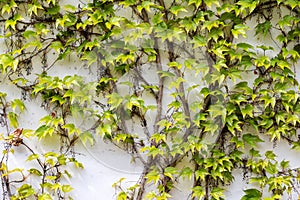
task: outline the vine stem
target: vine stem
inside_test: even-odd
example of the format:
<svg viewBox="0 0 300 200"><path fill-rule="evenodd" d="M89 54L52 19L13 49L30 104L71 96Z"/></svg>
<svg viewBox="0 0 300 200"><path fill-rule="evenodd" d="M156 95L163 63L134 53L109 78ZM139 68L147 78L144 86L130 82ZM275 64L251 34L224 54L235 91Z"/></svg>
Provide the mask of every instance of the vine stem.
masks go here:
<svg viewBox="0 0 300 200"><path fill-rule="evenodd" d="M9 177L7 173L8 172L3 173L3 168L0 172L2 184L3 192L3 200L10 199L10 198L12 195L10 185ZM6 136L9 136L9 123L7 117L7 112L6 107L7 109L7 101L6 103L5 99L1 98L1 103L3 106L3 110L2 108L3 113L4 123L6 130ZM0 163L1 163L1 169L3 166L3 162L7 163L6 164L6 169L8 165L8 153L10 149L10 143L9 145L6 141L4 144L4 145L6 153L3 156ZM7 170L8 169L4 170L7 171ZM4 175L5 174L7 175Z"/></svg>
<svg viewBox="0 0 300 200"><path fill-rule="evenodd" d="M141 173L139 184L140 188L139 186L138 192L136 198L136 200L142 200L143 198L144 193L146 184L146 180L145 176L149 171L149 169L145 167L144 168L142 175Z"/></svg>

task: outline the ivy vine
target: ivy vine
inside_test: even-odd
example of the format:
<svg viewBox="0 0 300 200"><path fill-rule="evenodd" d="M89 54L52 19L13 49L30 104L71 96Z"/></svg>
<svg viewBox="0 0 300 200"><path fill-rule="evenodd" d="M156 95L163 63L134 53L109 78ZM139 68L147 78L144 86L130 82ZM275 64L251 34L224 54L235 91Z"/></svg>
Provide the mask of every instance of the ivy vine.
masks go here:
<svg viewBox="0 0 300 200"><path fill-rule="evenodd" d="M187 180L191 187L187 199L219 200L225 198L225 188L235 180L234 170L240 169L251 183L241 200L284 199L298 192L295 187L300 182L299 168L292 168L287 160L278 160L274 150L262 152L260 146L270 141L276 146L278 142L287 142L291 147L290 151L299 150L300 107L299 84L296 78L300 55L300 2L296 0L167 0L151 0L147 1L133 0L106 0L80 1L70 4L56 0L0 0L0 22L2 49L0 60L1 80L6 84L11 84L21 92L21 97L14 99L4 92L0 92L0 123L3 128L1 136L3 154L0 163L1 185L3 199L71 199L72 185L65 184L64 177L72 177L67 168L72 164L83 169L83 164L76 160L76 144L81 141L86 145L95 144L95 137L115 145L132 156L144 168L137 183L127 188L122 187L122 178L113 185L118 192L117 200L171 199L176 186ZM26 104L33 99L38 99L48 114L39 120L40 126L35 129L28 129L19 125L22 113L26 113ZM32 162L34 167L29 169L11 168L10 159L16 148L24 148L30 154L25 160ZM62 142L52 151L41 153L27 143L33 140L40 140L59 138ZM74 69L81 66L90 73L86 76L68 73L64 76L61 71L65 62L75 61ZM29 184L28 177L37 177L37 185ZM76 124L75 120L83 120L82 124Z"/></svg>

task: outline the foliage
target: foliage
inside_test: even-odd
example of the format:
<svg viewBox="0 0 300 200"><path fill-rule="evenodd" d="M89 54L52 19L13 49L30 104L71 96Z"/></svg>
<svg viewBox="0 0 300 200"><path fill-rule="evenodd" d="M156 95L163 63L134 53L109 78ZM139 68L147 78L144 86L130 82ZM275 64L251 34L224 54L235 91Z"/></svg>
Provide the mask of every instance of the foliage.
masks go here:
<svg viewBox="0 0 300 200"><path fill-rule="evenodd" d="M289 167L289 161L277 160L274 151L260 152L260 145L269 142L286 141L297 151L300 145L297 133L300 124L299 85L296 79L296 69L300 59L299 42L300 2L293 0L239 0L235 1L201 0L166 1L96 0L68 6L57 0L36 0L30 1L0 0L0 21L2 29L2 38L7 48L0 56L0 65L3 81L6 77L20 90L32 98L40 98L49 114L40 119L41 126L33 130L21 129L18 124L19 112L26 112L24 100L8 100L5 93L0 94L1 123L5 130L2 136L4 152L1 162L1 174L3 199L25 199L29 197L37 199L67 198L72 186L64 185L61 176L69 176L68 170L62 171L70 162L79 167L83 166L74 157L72 150L75 143L79 141L94 143L94 138L99 137L116 145L133 156L145 168L139 181L130 188L121 187L122 180L113 185L119 190L118 199L171 199L175 185L187 178L192 188L188 197L192 199L218 200L225 198L226 186L234 181L234 170L241 169L250 175L251 188L245 190L242 199L279 199L291 194L295 183L299 181L299 169ZM59 70L62 63L76 57L97 76L96 81L77 75L51 76L51 70ZM37 163L36 167L27 170L9 169L7 163L14 148L22 148L30 152L27 161ZM42 139L57 137L64 141L57 151L40 154L26 144L26 140ZM69 118L86 119L94 123L89 127L81 127ZM25 180L29 176L39 176L40 184L37 188ZM21 173L23 180L10 180L11 173ZM248 40L255 37L259 44ZM129 124L134 124L134 128L128 128ZM184 168L180 162L186 162Z"/></svg>

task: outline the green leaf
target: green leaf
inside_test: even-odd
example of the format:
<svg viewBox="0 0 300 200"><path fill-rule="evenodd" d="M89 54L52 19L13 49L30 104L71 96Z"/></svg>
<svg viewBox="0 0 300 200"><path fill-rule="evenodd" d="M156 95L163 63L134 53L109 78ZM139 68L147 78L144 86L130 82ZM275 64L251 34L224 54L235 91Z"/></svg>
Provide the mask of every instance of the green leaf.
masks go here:
<svg viewBox="0 0 300 200"><path fill-rule="evenodd" d="M17 114L13 112L9 112L8 115L9 122L11 127L16 128L18 128L19 123L18 122L18 118Z"/></svg>
<svg viewBox="0 0 300 200"><path fill-rule="evenodd" d="M108 104L112 105L111 106L111 109L114 109L119 107L123 101L123 97L121 96L117 93L113 93L108 95L107 96L108 100Z"/></svg>
<svg viewBox="0 0 300 200"><path fill-rule="evenodd" d="M296 17L291 15L286 15L278 21L278 24L281 29L284 29L285 26L292 26L295 20L296 24L298 20L299 23L299 18Z"/></svg>
<svg viewBox="0 0 300 200"><path fill-rule="evenodd" d="M239 43L238 42L237 47L241 48L246 51L250 50L248 49L252 49L255 48L251 45L247 43Z"/></svg>
<svg viewBox="0 0 300 200"><path fill-rule="evenodd" d="M173 180L175 174L176 175L178 173L176 168L172 167L168 167L164 169L164 175L168 177Z"/></svg>
<svg viewBox="0 0 300 200"><path fill-rule="evenodd" d="M5 29L8 29L9 27L13 29L14 30L17 28L15 27L17 23L17 21L23 20L24 18L19 14L15 14L13 18L8 20L6 20L5 25Z"/></svg>
<svg viewBox="0 0 300 200"><path fill-rule="evenodd" d="M287 169L289 166L289 162L291 161L286 161L284 160L280 162L280 165L283 170Z"/></svg>
<svg viewBox="0 0 300 200"><path fill-rule="evenodd" d="M56 158L60 155L58 153L52 152L48 152L44 154L44 157L47 158L52 157L56 157Z"/></svg>
<svg viewBox="0 0 300 200"><path fill-rule="evenodd" d="M23 199L29 197L35 194L35 190L33 189L31 185L27 184L23 184L20 188L17 189L18 194L22 200Z"/></svg>
<svg viewBox="0 0 300 200"><path fill-rule="evenodd" d="M51 196L48 194L42 193L44 194L42 194L38 196L38 200L53 200Z"/></svg>
<svg viewBox="0 0 300 200"><path fill-rule="evenodd" d="M161 24L159 23L163 22L163 18L164 14L159 12L160 13L155 14L152 19L153 24Z"/></svg>
<svg viewBox="0 0 300 200"><path fill-rule="evenodd" d="M160 74L161 78L166 77L175 77L175 74L167 71L159 71L156 73Z"/></svg>
<svg viewBox="0 0 300 200"><path fill-rule="evenodd" d="M255 35L262 34L264 36L266 36L268 32L269 32L272 27L272 26L271 22L267 20L268 21L266 21L262 23L258 23L260 24L256 25L255 29L256 31Z"/></svg>
<svg viewBox="0 0 300 200"><path fill-rule="evenodd" d="M256 135L250 134L250 133L248 134L244 134L242 137L243 141L247 143L252 147L256 147L256 144L259 142L265 142Z"/></svg>
<svg viewBox="0 0 300 200"><path fill-rule="evenodd" d="M150 146L150 147L148 146L146 146L140 149L141 153L142 152L148 151L147 155L150 156L152 156L154 158L159 155L163 155L164 154L163 150L160 149L154 146Z"/></svg>
<svg viewBox="0 0 300 200"><path fill-rule="evenodd" d="M92 51L85 51L81 59L83 60L87 60L88 64L88 66L89 66L94 63L96 62L98 57L96 52Z"/></svg>
<svg viewBox="0 0 300 200"><path fill-rule="evenodd" d="M64 154L62 154L58 156L57 159L58 163L61 165L66 165L67 164L66 161L67 159Z"/></svg>
<svg viewBox="0 0 300 200"><path fill-rule="evenodd" d="M202 168L198 169L195 173L195 176L198 181L199 177L201 181L205 181L205 179L206 175L210 175L209 174L206 169Z"/></svg>
<svg viewBox="0 0 300 200"><path fill-rule="evenodd" d="M32 168L27 171L31 174L34 174L38 176L42 176L42 173L38 170L34 168Z"/></svg>
<svg viewBox="0 0 300 200"><path fill-rule="evenodd" d="M260 99L264 101L264 106L265 108L269 105L271 104L272 108L274 108L276 103L276 98L274 97L272 97L268 95L265 95L261 97L262 98Z"/></svg>
<svg viewBox="0 0 300 200"><path fill-rule="evenodd" d="M224 189L216 187L217 188L213 188L211 192L211 196L215 199L217 200L221 200L222 198L220 197L224 197Z"/></svg>
<svg viewBox="0 0 300 200"><path fill-rule="evenodd" d="M183 170L182 168L181 175L183 178L188 177L189 180L191 180L194 172L193 171L190 167L185 167Z"/></svg>
<svg viewBox="0 0 300 200"><path fill-rule="evenodd" d="M218 7L220 7L220 3L219 0L204 0L205 4L210 8L214 5Z"/></svg>
<svg viewBox="0 0 300 200"><path fill-rule="evenodd" d="M117 199L118 200L127 200L128 198L127 199L127 194L123 191L122 191L118 194Z"/></svg>
<svg viewBox="0 0 300 200"><path fill-rule="evenodd" d="M299 141L297 142L293 142L292 145L292 149L297 150L295 151L300 151L300 142Z"/></svg>
<svg viewBox="0 0 300 200"><path fill-rule="evenodd" d="M64 48L61 42L59 41L55 41L51 43L50 48L53 48L56 52L60 53Z"/></svg>
<svg viewBox="0 0 300 200"><path fill-rule="evenodd" d="M186 11L185 7L178 5L174 6L172 6L169 11L176 16L178 15L178 12L187 12L187 9Z"/></svg>
<svg viewBox="0 0 300 200"><path fill-rule="evenodd" d="M210 115L213 118L217 118L215 117L220 116L222 117L222 121L225 122L225 120L227 112L225 105L219 104L214 104L216 105L211 105L208 110Z"/></svg>
<svg viewBox="0 0 300 200"><path fill-rule="evenodd" d="M219 28L220 25L224 25L224 23L218 20L207 20L209 21L205 21L203 24L202 29L208 29L206 30L210 31L214 28Z"/></svg>
<svg viewBox="0 0 300 200"><path fill-rule="evenodd" d="M198 7L201 5L202 1L203 0L188 0L188 5L194 4L197 8ZM200 197L200 199L201 199L201 198Z"/></svg>
<svg viewBox="0 0 300 200"><path fill-rule="evenodd" d="M64 5L63 8L65 11L73 12L77 10L77 9L74 5L68 4L66 5Z"/></svg>
<svg viewBox="0 0 300 200"><path fill-rule="evenodd" d="M93 134L87 131L86 131L82 133L82 135L81 133L79 137L83 143L84 144L86 144L88 142L92 145L93 145L95 140L93 135L91 135Z"/></svg>
<svg viewBox="0 0 300 200"><path fill-rule="evenodd" d="M103 137L107 137L107 136L111 137L112 131L112 126L109 124L102 124L104 125L99 126L98 130L101 136Z"/></svg>
<svg viewBox="0 0 300 200"><path fill-rule="evenodd" d="M169 89L173 87L177 89L178 89L181 83L186 82L186 80L181 77L179 77L174 81L172 81L169 85Z"/></svg>
<svg viewBox="0 0 300 200"><path fill-rule="evenodd" d="M69 161L73 163L77 168L84 168L83 164L79 162L74 158L69 158Z"/></svg>
<svg viewBox="0 0 300 200"><path fill-rule="evenodd" d="M28 4L28 12L29 16L31 16L33 12L35 15L38 15L38 10L40 10L38 9L43 10L43 8L41 4L39 2L35 1L34 0L34 4Z"/></svg>
<svg viewBox="0 0 300 200"><path fill-rule="evenodd" d="M166 135L164 134L156 133L152 135L150 139L154 141L156 142L154 143L158 143L162 141L162 142L166 142ZM168 125L160 123L160 122L164 122L162 121L161 121L157 124L159 125L163 125L167 128L165 129L168 129Z"/></svg>
<svg viewBox="0 0 300 200"><path fill-rule="evenodd" d="M30 161L35 160L39 158L39 154L32 154L29 156L28 157L26 161Z"/></svg>
<svg viewBox="0 0 300 200"><path fill-rule="evenodd" d="M253 117L253 114L254 108L251 104L247 104L245 107L241 108L241 112L244 119L245 119L245 118L248 114L249 117Z"/></svg>
<svg viewBox="0 0 300 200"><path fill-rule="evenodd" d="M265 168L266 172L271 175L276 175L278 172L277 162L274 163L274 164L270 162L268 162L267 166Z"/></svg>
<svg viewBox="0 0 300 200"><path fill-rule="evenodd" d="M195 37L194 35L192 42L194 45L193 47L195 48L202 47L206 46L207 42L207 39L204 37L200 35L196 35Z"/></svg>
<svg viewBox="0 0 300 200"><path fill-rule="evenodd" d="M270 159L271 160L275 160L276 156L274 152L272 151L266 151L265 154L266 158Z"/></svg>
<svg viewBox="0 0 300 200"><path fill-rule="evenodd" d="M243 191L247 194L245 195L240 199L243 200L261 200L262 194L259 190L255 189L248 189Z"/></svg>
<svg viewBox="0 0 300 200"><path fill-rule="evenodd" d="M12 55L6 54L1 54L0 57L0 66L1 64L3 69L3 73L5 72L8 67L10 67L15 71L17 68L18 64L18 60L13 57Z"/></svg>
<svg viewBox="0 0 300 200"><path fill-rule="evenodd" d="M142 1L142 5L137 6L138 11L141 12L142 10L143 9L144 9L148 12L150 12L150 8L153 7L157 7L157 5L150 1Z"/></svg>
<svg viewBox="0 0 300 200"><path fill-rule="evenodd" d="M45 179L48 180L56 180L58 178L55 176L46 176Z"/></svg>
<svg viewBox="0 0 300 200"><path fill-rule="evenodd" d="M205 87L201 89L200 94L202 94L204 97L205 98L210 94L210 90L206 87Z"/></svg>
<svg viewBox="0 0 300 200"><path fill-rule="evenodd" d="M23 34L24 38L27 39L32 38L30 37L36 38L37 33L34 31L30 30L26 30Z"/></svg>
<svg viewBox="0 0 300 200"><path fill-rule="evenodd" d="M209 32L208 36L208 40L213 39L216 43L218 40L218 38L223 37L224 37L224 33L222 29L220 28L211 28L213 29Z"/></svg>
<svg viewBox="0 0 300 200"><path fill-rule="evenodd" d="M64 104L66 101L67 100L58 95L54 95L53 97L52 95L51 102L53 102L58 101L60 105Z"/></svg>
<svg viewBox="0 0 300 200"><path fill-rule="evenodd" d="M36 136L40 139L44 138L49 135L50 136L52 136L53 132L54 134L54 129L55 128L51 127L45 125L43 125L39 127L35 132L35 136Z"/></svg>
<svg viewBox="0 0 300 200"><path fill-rule="evenodd" d="M299 8L300 4L298 0L286 0L285 2L284 0L284 4L289 6L293 9L298 6Z"/></svg>
<svg viewBox="0 0 300 200"><path fill-rule="evenodd" d="M17 107L21 113L22 112L25 110L25 106L23 102L24 101L22 101L19 99L13 99L15 100L11 101L11 107L14 113L16 110Z"/></svg>
<svg viewBox="0 0 300 200"><path fill-rule="evenodd" d="M75 134L80 134L80 129L76 128L74 124L68 123L70 124L66 124L61 127L68 130L68 134L70 135Z"/></svg>
<svg viewBox="0 0 300 200"><path fill-rule="evenodd" d="M69 185L63 185L62 187L62 191L65 193L67 193L73 190L73 188Z"/></svg>
<svg viewBox="0 0 300 200"><path fill-rule="evenodd" d="M202 199L205 195L205 191L201 186L197 186L192 189L193 192L192 197L197 197L195 198Z"/></svg>
<svg viewBox="0 0 300 200"><path fill-rule="evenodd" d="M184 62L184 66L189 69L192 69L195 64L196 64L196 60L194 59L186 59Z"/></svg>
<svg viewBox="0 0 300 200"><path fill-rule="evenodd" d="M248 13L247 11L249 10L249 14L252 13L257 6L257 5L259 1L247 0L239 0L236 4L241 6L236 10L236 15L240 15L238 14L243 13L245 15L247 15Z"/></svg>
<svg viewBox="0 0 300 200"><path fill-rule="evenodd" d="M147 182L150 183L153 181L155 185L156 184L157 184L160 178L160 174L157 172L158 171L154 169L152 170L148 173L147 172L146 179L147 177Z"/></svg>
<svg viewBox="0 0 300 200"><path fill-rule="evenodd" d="M14 0L11 0L10 3L7 3L3 5L2 10L2 14L6 13L9 14L10 14L11 10L12 9L16 7L18 7L18 6L15 2Z"/></svg>
<svg viewBox="0 0 300 200"><path fill-rule="evenodd" d="M173 67L179 69L181 69L182 66L183 65L177 62L171 62L169 63L168 64L169 67Z"/></svg>
<svg viewBox="0 0 300 200"><path fill-rule="evenodd" d="M48 8L47 7L46 14L53 15L59 14L60 8L60 6L59 5L55 5L55 6Z"/></svg>
<svg viewBox="0 0 300 200"><path fill-rule="evenodd" d="M249 28L249 27L243 24L238 24L236 25L235 25L233 29L231 31L234 37L238 39L240 34L241 35L243 35L241 36L246 37L246 32Z"/></svg>

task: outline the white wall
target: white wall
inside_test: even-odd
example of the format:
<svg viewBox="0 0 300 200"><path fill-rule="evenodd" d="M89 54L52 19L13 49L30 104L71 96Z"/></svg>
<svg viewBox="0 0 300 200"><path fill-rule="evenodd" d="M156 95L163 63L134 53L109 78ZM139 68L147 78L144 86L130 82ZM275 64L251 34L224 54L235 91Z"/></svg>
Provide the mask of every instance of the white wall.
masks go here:
<svg viewBox="0 0 300 200"><path fill-rule="evenodd" d="M126 178L123 184L132 185L139 180L143 167L140 163L136 163L132 162L132 157L112 144L103 142L100 137L96 137L96 143L93 145L78 143L74 149L74 154L78 160L84 164L85 169L71 169L72 178L65 177L65 181L70 183L74 190L70 193L74 199L108 199L116 199L116 192L112 184L122 178ZM77 74L85 77L86 81L97 81L95 66L90 69L85 67L85 63L75 58L70 57L66 60L60 62L48 72L48 75L57 76L61 78L67 75L72 75ZM27 129L37 129L39 125L39 119L51 113L51 109L45 109L41 107L42 101L38 98L29 98L28 95L25 101L27 109L25 113L20 116L20 127ZM273 149L278 156L278 160L289 160L292 167L300 167L300 160L297 152L289 150L289 145L285 142L281 142L274 148L272 143L265 142L260 147L262 152ZM243 194L243 190L252 187L242 177L244 173L240 170L236 170L235 177L235 181L227 187L226 194L226 199L236 200L241 198ZM24 142L30 144L39 152L45 152L49 150L57 151L59 140L52 138L40 141L25 138ZM14 147L15 153L10 156L12 166L28 168L32 164L25 161L29 152L21 146L19 147ZM22 98L21 91L12 85L7 79L6 75L0 75L1 84L0 91L8 93L8 99ZM191 186L189 181L185 180L182 185L177 185L172 194L174 200L179 200L188 199L188 190ZM261 42L254 37L254 32L250 32L250 37L244 41L251 42L255 46ZM187 84L199 83L199 77L191 75L187 79L191 81ZM84 127L88 122L75 119L69 119L74 121L76 125ZM147 79L155 81L152 77L153 73L148 73ZM29 182L36 184L35 179L30 177ZM275 44L271 41L267 41L272 45ZM6 132L3 127L1 131ZM124 90L125 94L128 91ZM2 42L1 46L4 48ZM268 140L266 136L265 140ZM35 62L38 63L37 59Z"/></svg>

